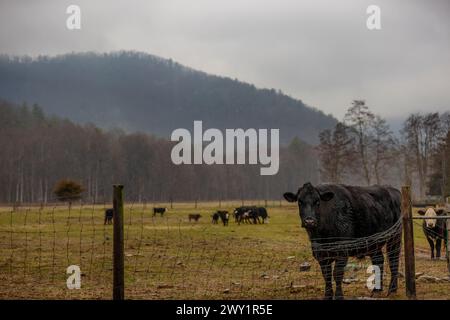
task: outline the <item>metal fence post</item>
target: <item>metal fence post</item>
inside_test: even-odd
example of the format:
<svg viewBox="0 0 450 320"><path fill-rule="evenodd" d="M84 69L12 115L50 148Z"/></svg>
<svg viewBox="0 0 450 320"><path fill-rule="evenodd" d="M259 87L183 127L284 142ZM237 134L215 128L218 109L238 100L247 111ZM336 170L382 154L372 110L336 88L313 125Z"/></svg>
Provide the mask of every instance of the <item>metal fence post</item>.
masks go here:
<svg viewBox="0 0 450 320"><path fill-rule="evenodd" d="M113 242L113 300L124 300L124 224L124 216L123 212L124 208L123 199L123 185L113 185L113 206L114 214L113 219L114 223Z"/></svg>
<svg viewBox="0 0 450 320"><path fill-rule="evenodd" d="M411 198L410 187L405 185L402 189L402 196L401 209L403 222L404 240L405 267L405 271L406 293L407 297L411 299L416 299L415 268L414 243L413 228L412 213Z"/></svg>

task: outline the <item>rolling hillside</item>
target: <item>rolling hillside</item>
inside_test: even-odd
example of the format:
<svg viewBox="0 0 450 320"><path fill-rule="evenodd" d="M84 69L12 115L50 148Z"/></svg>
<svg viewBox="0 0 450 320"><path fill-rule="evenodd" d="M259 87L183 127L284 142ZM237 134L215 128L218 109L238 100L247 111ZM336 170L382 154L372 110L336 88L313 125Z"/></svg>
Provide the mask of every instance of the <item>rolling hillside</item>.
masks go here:
<svg viewBox="0 0 450 320"><path fill-rule="evenodd" d="M227 128L279 128L282 142L286 143L296 136L311 144L316 143L318 134L321 130L334 126L336 120L320 111L273 89L258 89L253 85L228 78L211 75L191 69L169 60L146 54L134 52L117 52L106 54L84 53L69 54L55 57L40 57L36 59L2 56L0 60L0 98L21 104L25 102L30 105L36 103L43 106L46 113L68 118L79 123L92 122L105 128L120 127L127 131L142 131L166 137L176 128L192 128L193 120L203 120L204 127Z"/></svg>

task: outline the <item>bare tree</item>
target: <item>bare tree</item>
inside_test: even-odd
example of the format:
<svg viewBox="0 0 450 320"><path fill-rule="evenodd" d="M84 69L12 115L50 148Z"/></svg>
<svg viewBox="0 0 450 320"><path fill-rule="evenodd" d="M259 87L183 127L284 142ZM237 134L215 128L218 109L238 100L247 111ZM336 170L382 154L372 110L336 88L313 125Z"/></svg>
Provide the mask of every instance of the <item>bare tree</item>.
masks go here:
<svg viewBox="0 0 450 320"><path fill-rule="evenodd" d="M441 120L438 113L430 113L425 115L417 114L413 114L408 117L404 124L402 131L406 141L406 149L409 155L415 159L415 165L414 170L418 173L419 192L421 197L425 197L428 176L431 165L431 158L437 151L439 143L442 138L442 133Z"/></svg>
<svg viewBox="0 0 450 320"><path fill-rule="evenodd" d="M375 116L372 124L373 130L373 140L372 145L373 157L373 170L377 184L381 186L383 178L383 173L387 172L387 168L391 166L392 162L396 157L395 147L396 143L392 132L390 128L385 119L384 119L379 116Z"/></svg>
<svg viewBox="0 0 450 320"><path fill-rule="evenodd" d="M353 135L356 137L355 141L359 160L361 164L363 177L367 185L371 185L371 174L369 156L369 149L372 141L371 130L375 116L369 109L364 100L354 100L351 107L348 110L344 119L345 124L352 128Z"/></svg>
<svg viewBox="0 0 450 320"><path fill-rule="evenodd" d="M341 183L346 170L350 162L349 161L353 154L352 146L353 142L353 138L349 134L349 128L342 123L339 122L335 127L333 131L327 130L322 131L319 136L320 142L318 147L321 164L321 171L324 178L330 182L335 183Z"/></svg>

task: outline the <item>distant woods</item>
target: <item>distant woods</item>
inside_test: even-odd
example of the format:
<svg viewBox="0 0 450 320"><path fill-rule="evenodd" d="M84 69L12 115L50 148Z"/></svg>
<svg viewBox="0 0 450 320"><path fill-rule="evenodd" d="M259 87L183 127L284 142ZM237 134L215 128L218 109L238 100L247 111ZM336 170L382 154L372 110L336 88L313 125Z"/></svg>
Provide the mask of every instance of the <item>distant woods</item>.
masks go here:
<svg viewBox="0 0 450 320"><path fill-rule="evenodd" d="M257 199L279 200L283 190L294 190L307 181L314 183L323 182L344 183L360 185L389 184L398 187L402 184L411 184L418 198L428 195L450 196L450 115L435 113L411 114L406 119L400 133L394 134L385 120L371 111L364 101L357 100L352 103L342 122L338 122L332 129L322 131L319 136L320 143L314 148L296 137L280 148L280 170L276 176L260 176L259 165L174 165L170 158L173 142L143 133L126 133L119 129L105 131L92 124L80 125L65 119L47 116L40 106L15 105L8 102L0 101L0 203L26 203L68 201L54 192L61 180L70 180L78 182L83 191L80 195L83 201L101 203L111 201L111 190L113 183L125 184L127 201L155 202Z"/></svg>
<svg viewBox="0 0 450 320"><path fill-rule="evenodd" d="M417 191L416 195L422 198L427 195L444 196L450 196L450 114L429 113L423 114L412 114L407 117L399 134L395 135L391 130L385 119L373 113L363 100L355 100L349 108L342 122L337 123L333 129L325 130L319 134L320 142L318 148L320 163L321 180L336 183L346 183L367 185L376 184L390 184L396 186L403 184L413 185Z"/></svg>
<svg viewBox="0 0 450 320"><path fill-rule="evenodd" d="M318 182L318 164L314 149L296 137L287 146L280 148L280 172L274 176L259 176L259 165L174 165L169 157L173 144L166 140L142 133L125 134L121 129L105 131L91 124L79 125L65 119L47 116L38 105L20 106L0 101L0 144L2 153L0 159L0 203L56 202L62 199L53 192L61 180L68 179L79 182L83 189L82 197L83 201L100 203L111 201L111 192L113 183L123 183L126 187L126 196L128 201L163 201L247 199L280 199L282 190L294 189L303 181Z"/></svg>

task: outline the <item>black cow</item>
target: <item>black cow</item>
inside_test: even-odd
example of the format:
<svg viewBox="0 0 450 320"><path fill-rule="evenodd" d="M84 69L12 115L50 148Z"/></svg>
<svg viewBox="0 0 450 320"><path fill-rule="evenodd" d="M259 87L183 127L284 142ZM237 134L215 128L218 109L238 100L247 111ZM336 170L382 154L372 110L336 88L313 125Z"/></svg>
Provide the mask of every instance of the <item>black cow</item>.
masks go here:
<svg viewBox="0 0 450 320"><path fill-rule="evenodd" d="M201 214L189 214L188 217L190 223L192 219L193 220L196 222L201 218Z"/></svg>
<svg viewBox="0 0 450 320"><path fill-rule="evenodd" d="M106 209L104 215L104 223L106 226L107 222L109 224L111 224L113 219L114 213L114 211L111 207L110 209Z"/></svg>
<svg viewBox="0 0 450 320"><path fill-rule="evenodd" d="M251 223L252 219L257 217L256 211L256 207L254 206L242 206L235 209L233 213L236 222L239 224L242 222L249 223Z"/></svg>
<svg viewBox="0 0 450 320"><path fill-rule="evenodd" d="M212 217L212 222L213 224L217 224L220 216L219 215L217 212L213 214Z"/></svg>
<svg viewBox="0 0 450 320"><path fill-rule="evenodd" d="M242 220L242 216L246 210L245 211L244 207L237 207L239 208L235 208L234 212L233 210L233 215L235 219L235 222L240 224L240 223Z"/></svg>
<svg viewBox="0 0 450 320"><path fill-rule="evenodd" d="M253 222L254 224L261 223L265 223L268 217L267 211L264 207L248 206L243 206L236 208L233 213L236 222L239 224L242 222L248 223L252 223Z"/></svg>
<svg viewBox="0 0 450 320"><path fill-rule="evenodd" d="M260 221L259 217L260 218L261 218L262 223L264 224L268 218L268 214L266 208L262 207L259 207L255 210L257 211L258 221Z"/></svg>
<svg viewBox="0 0 450 320"><path fill-rule="evenodd" d="M387 230L394 226L400 220L400 208L401 194L396 188L375 186L369 187L360 187L340 185L319 185L315 187L310 183L306 183L295 193L288 192L283 195L288 202L298 202L301 225L306 229L312 246L313 255L320 265L325 282L325 299L333 299L332 275L336 283L335 299L343 298L342 284L344 273L344 269L350 256L361 258L365 256L370 256L373 265L380 267L382 281L384 261L382 249L385 244L391 273L391 278L389 288L389 294L397 291L398 283L398 265L400 252L401 232L393 232L388 239L383 238L368 246L361 246L352 250L339 250L339 246L330 245L329 250L319 250L320 246L342 239L357 239L374 235ZM382 283L380 288L373 291L382 291ZM333 272L332 263L335 263Z"/></svg>
<svg viewBox="0 0 450 320"><path fill-rule="evenodd" d="M229 215L228 211L217 211L217 213L219 216L224 226L227 226L229 221Z"/></svg>
<svg viewBox="0 0 450 320"><path fill-rule="evenodd" d="M153 216L156 216L157 213L159 213L161 217L162 217L167 210L167 208L159 207L154 207L153 210Z"/></svg>
<svg viewBox="0 0 450 320"><path fill-rule="evenodd" d="M446 212L445 210L441 209L436 210L430 207L426 211L420 210L417 212L421 215L425 215L424 216L429 219L424 219L422 227L426 238L430 246L431 252L431 259L435 258L434 250L436 249L436 258L439 259L441 255L441 244L443 239L445 241L446 219L433 219L433 217L439 216L445 214Z"/></svg>

